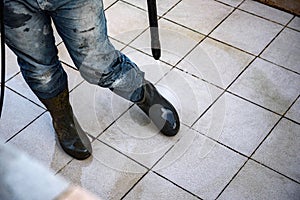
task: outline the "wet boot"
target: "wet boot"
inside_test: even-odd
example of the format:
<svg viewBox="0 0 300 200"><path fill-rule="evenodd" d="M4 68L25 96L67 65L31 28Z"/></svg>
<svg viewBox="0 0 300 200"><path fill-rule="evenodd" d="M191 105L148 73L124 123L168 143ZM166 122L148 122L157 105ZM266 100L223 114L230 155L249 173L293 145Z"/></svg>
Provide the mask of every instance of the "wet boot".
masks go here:
<svg viewBox="0 0 300 200"><path fill-rule="evenodd" d="M176 110L171 103L167 100L161 95L160 94L154 86L153 84L148 81L145 80L145 82L143 86L144 97L143 97L142 101L136 103L137 106L145 112L145 113L152 121L157 127L160 131L162 133L167 136L172 136L176 135L179 130L180 126L180 123L178 115Z"/></svg>
<svg viewBox="0 0 300 200"><path fill-rule="evenodd" d="M50 99L39 99L46 107L49 111L52 117L53 123L54 128L59 142L64 151L71 156L79 160L82 160L87 158L91 155L92 151L91 144L88 138L85 133L80 126L73 113L72 108L69 102L69 94L68 89L66 89L55 97Z"/></svg>

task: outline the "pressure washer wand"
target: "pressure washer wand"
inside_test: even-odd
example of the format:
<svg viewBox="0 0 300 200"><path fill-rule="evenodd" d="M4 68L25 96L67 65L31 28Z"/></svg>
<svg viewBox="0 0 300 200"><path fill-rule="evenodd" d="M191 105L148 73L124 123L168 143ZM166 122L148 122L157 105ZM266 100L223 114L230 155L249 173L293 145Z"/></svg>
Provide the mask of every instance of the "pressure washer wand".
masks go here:
<svg viewBox="0 0 300 200"><path fill-rule="evenodd" d="M156 0L147 0L148 10L149 22L150 26L151 44L152 53L153 57L157 60L160 58L161 54L161 48L159 38L158 23L157 19L157 15Z"/></svg>
<svg viewBox="0 0 300 200"><path fill-rule="evenodd" d="M1 35L1 85L0 102L0 119L1 117L2 111L4 98L5 80L5 37L4 20L4 0L0 0L0 21L1 27L0 25Z"/></svg>

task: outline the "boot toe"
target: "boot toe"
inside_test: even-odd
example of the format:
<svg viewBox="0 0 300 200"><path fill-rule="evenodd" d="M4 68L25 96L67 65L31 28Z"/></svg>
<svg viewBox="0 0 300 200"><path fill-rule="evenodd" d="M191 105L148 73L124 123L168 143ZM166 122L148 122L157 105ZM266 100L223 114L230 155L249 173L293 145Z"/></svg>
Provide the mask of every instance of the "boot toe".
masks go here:
<svg viewBox="0 0 300 200"><path fill-rule="evenodd" d="M180 123L178 115L174 107L169 103L167 104L156 104L152 106L149 110L149 117L156 126L160 131L163 134L167 136L175 136L178 132L180 127Z"/></svg>
<svg viewBox="0 0 300 200"><path fill-rule="evenodd" d="M65 143L61 143L61 145L65 152L76 159L81 160L88 159L86 158L90 157L92 152L90 152L90 150L83 145L82 144L81 140L80 139L70 143L71 142Z"/></svg>

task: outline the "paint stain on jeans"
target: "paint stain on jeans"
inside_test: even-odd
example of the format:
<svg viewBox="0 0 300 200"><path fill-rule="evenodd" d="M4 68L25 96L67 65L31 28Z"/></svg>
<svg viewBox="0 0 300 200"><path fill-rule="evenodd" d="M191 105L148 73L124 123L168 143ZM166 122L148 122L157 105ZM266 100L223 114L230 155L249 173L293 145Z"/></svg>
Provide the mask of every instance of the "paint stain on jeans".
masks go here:
<svg viewBox="0 0 300 200"><path fill-rule="evenodd" d="M4 19L6 25L12 28L18 28L24 26L28 20L29 20L33 17L31 15L22 13L16 13L13 8L8 5L6 6L5 7L5 11L6 11Z"/></svg>

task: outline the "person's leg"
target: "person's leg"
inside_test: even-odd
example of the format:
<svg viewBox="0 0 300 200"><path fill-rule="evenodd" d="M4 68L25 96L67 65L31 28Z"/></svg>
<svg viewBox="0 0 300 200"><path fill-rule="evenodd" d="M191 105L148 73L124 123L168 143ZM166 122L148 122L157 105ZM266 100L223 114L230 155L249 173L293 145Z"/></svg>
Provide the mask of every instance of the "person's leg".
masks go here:
<svg viewBox="0 0 300 200"><path fill-rule="evenodd" d="M123 54L115 49L110 42L107 35L107 29L102 0L69 0L69 2L64 4L58 8L52 16L54 22L58 31L64 42L76 66L79 70L84 79L90 83L111 89L115 93L137 104L152 120L157 127L166 135L170 136L174 135L178 132L180 123L178 115L174 107L165 99L161 96L152 84L144 79L144 73L131 61Z"/></svg>
<svg viewBox="0 0 300 200"><path fill-rule="evenodd" d="M50 18L47 12L41 10L35 0L22 1L10 0L5 0L5 21L6 43L18 57L18 62L23 76L28 85L37 96L45 105L50 112L59 141L63 149L72 156L78 159L86 158L90 155L89 144L82 142L87 140L87 136L82 136L75 128L73 116L69 103L67 92L67 76L60 63L57 56L57 49L55 45Z"/></svg>

